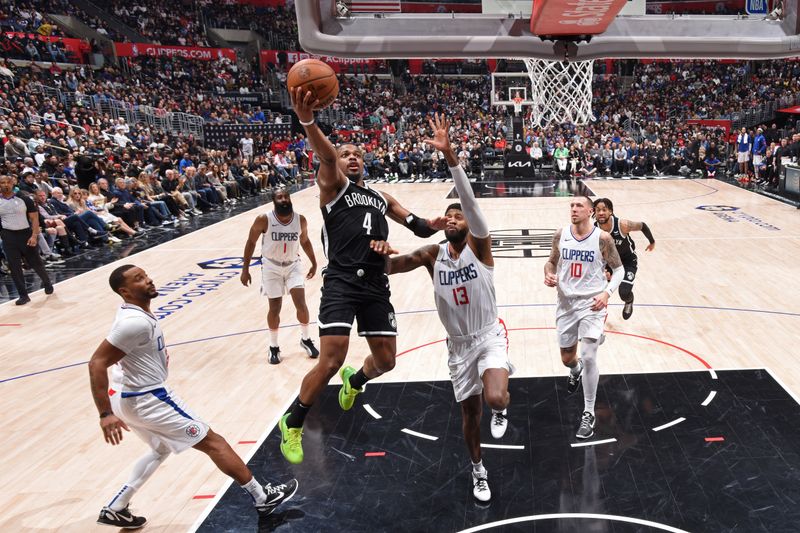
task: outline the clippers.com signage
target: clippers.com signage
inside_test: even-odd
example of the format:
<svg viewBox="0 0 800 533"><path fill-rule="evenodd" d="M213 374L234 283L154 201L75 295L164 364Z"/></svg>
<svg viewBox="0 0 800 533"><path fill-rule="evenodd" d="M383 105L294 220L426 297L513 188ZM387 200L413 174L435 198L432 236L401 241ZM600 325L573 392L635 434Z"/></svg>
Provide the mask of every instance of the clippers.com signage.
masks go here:
<svg viewBox="0 0 800 533"><path fill-rule="evenodd" d="M338 73L346 69L350 65L360 65L373 66L379 62L377 60L354 58L345 58L330 56L321 56L304 52L290 51L264 50L260 51L262 68L268 63L279 64L278 54L285 54L286 62L291 65L305 59L318 59L330 65L333 70Z"/></svg>
<svg viewBox="0 0 800 533"><path fill-rule="evenodd" d="M236 55L234 50L229 48L213 48L182 46L174 46L160 45L145 43L126 43L114 42L116 55L120 57L137 57L141 56L158 57L179 57L192 60L213 61L225 58L231 61L236 61Z"/></svg>

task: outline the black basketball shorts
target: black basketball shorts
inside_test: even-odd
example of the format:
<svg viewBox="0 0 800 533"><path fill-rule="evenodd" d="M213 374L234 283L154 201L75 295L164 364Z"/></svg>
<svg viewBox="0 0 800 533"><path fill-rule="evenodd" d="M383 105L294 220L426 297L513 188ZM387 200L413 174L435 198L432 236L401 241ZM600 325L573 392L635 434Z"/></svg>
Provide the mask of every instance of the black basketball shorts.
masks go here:
<svg viewBox="0 0 800 533"><path fill-rule="evenodd" d="M328 269L323 272L322 294L318 319L320 336L331 335L349 335L355 319L359 336L397 336L397 325L393 306L390 302L390 293L388 276L382 272L366 271L360 276L355 272Z"/></svg>
<svg viewBox="0 0 800 533"><path fill-rule="evenodd" d="M636 275L638 268L638 261L634 260L634 261L623 262L624 273L623 282L628 284L633 285ZM612 269L606 265L606 269L610 274L612 271Z"/></svg>

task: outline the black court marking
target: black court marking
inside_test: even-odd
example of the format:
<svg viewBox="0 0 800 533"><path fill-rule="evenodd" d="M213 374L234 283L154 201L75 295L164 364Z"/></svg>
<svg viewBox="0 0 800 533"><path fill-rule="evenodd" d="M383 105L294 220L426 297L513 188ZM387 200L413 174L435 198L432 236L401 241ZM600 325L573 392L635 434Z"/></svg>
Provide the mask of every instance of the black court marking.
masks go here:
<svg viewBox="0 0 800 533"><path fill-rule="evenodd" d="M485 181L471 182L470 184L476 197L481 198L537 197L562 197L585 196L594 196L593 192L583 180L501 180L495 181ZM452 188L446 198L458 198L455 188Z"/></svg>
<svg viewBox="0 0 800 533"><path fill-rule="evenodd" d="M433 532L459 531L504 520L543 515L573 515L492 527L486 531L603 531L624 532L661 530L650 526L595 518L576 517L576 513L628 517L691 532L796 531L800 511L794 503L800 500L800 406L766 370L719 370L716 381L706 371L602 376L598 393L596 440L615 438L615 442L580 448L571 448L582 405L581 393L566 397L563 378L512 378L508 433L499 442L491 439L486 411L482 426L484 442L526 446L523 450L482 449L494 498L488 506L478 506L471 495L469 461L461 432L461 416L448 381L370 384L351 412L341 412L337 402L338 386L328 386L307 419L304 438L305 462L290 466L279 453L279 433L275 427L248 464L260 481L297 477L301 486L294 498L259 527L264 531ZM197 531L255 531L255 515L248 497L237 486L230 487ZM651 428L680 416L687 417L683 423L656 433ZM401 433L402 427L438 437L436 442ZM377 420L360 406L367 402L383 417ZM718 391L715 400L707 406L701 405L711 389ZM708 435L724 435L725 442L705 443ZM386 451L385 457L364 457L364 453Z"/></svg>

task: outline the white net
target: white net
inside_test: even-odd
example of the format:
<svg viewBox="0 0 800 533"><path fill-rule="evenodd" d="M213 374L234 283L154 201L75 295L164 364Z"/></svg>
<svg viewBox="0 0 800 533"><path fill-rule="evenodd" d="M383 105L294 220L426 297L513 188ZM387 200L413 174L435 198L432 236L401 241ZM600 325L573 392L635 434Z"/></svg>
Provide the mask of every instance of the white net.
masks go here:
<svg viewBox="0 0 800 533"><path fill-rule="evenodd" d="M575 61L565 62L525 58L524 59L532 85L531 96L532 105L531 122L534 127L544 127L552 123L571 123L582 126L595 119L591 110L592 99L592 91L593 61Z"/></svg>

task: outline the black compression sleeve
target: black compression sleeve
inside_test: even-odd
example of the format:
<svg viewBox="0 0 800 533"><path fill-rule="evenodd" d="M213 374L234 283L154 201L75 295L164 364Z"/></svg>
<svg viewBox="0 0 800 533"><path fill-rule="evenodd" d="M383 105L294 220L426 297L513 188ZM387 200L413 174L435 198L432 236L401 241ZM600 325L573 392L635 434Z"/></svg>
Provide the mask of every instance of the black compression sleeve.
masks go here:
<svg viewBox="0 0 800 533"><path fill-rule="evenodd" d="M652 244L656 241L655 240L650 229L649 228L646 223L642 222L642 232L646 237L651 245Z"/></svg>

